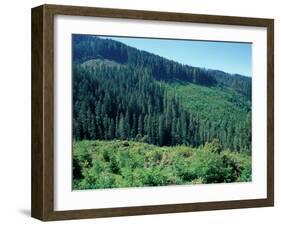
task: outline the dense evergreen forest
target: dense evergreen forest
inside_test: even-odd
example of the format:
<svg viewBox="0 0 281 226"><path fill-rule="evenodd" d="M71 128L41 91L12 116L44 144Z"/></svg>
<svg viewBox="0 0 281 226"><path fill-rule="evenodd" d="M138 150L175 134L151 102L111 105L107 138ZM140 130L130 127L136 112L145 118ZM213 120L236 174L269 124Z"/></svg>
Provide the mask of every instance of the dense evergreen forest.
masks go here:
<svg viewBox="0 0 281 226"><path fill-rule="evenodd" d="M251 93L252 85L251 78L236 74L231 75L222 71L194 67L187 65L183 65L174 61L166 59L157 55L128 46L120 42L108 39L103 39L98 37L82 35L73 35L73 61L80 64L89 60L96 59L106 59L121 64L131 65L132 67L144 68L148 69L154 79L165 81L180 80L202 85L214 86L215 85L233 89L251 99Z"/></svg>
<svg viewBox="0 0 281 226"><path fill-rule="evenodd" d="M198 147L215 139L219 140L223 148L233 151L251 153L251 78L240 75L232 75L221 71L194 67L178 63L150 53L133 48L116 41L92 36L80 35L73 35L73 136L75 140L129 140L163 146L186 145L192 147ZM215 99L218 104L214 108L207 98L216 94ZM199 89L202 94L198 97ZM191 98L196 95L197 99Z"/></svg>

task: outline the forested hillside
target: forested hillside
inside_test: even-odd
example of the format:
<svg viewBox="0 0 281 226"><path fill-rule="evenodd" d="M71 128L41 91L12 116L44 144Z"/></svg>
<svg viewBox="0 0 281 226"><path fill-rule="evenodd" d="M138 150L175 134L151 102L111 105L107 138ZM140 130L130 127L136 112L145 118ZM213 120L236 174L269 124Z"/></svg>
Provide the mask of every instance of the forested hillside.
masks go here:
<svg viewBox="0 0 281 226"><path fill-rule="evenodd" d="M76 63L82 63L92 59L107 59L122 64L126 64L135 67L145 68L149 70L151 74L155 79L167 81L178 79L182 81L186 81L197 84L210 86L215 85L231 88L251 99L251 78L236 74L235 75L231 75L222 71L195 67L178 63L164 58L160 56L125 45L123 43L108 39L103 39L95 36L79 35L73 35L73 61Z"/></svg>
<svg viewBox="0 0 281 226"><path fill-rule="evenodd" d="M233 151L251 153L251 78L240 75L231 75L221 71L199 68L181 64L150 53L133 48L116 41L91 36L73 35L73 136L75 140L111 140L115 139L126 140L131 140L153 144L159 146L169 146L182 145L197 147L218 138L223 148Z"/></svg>

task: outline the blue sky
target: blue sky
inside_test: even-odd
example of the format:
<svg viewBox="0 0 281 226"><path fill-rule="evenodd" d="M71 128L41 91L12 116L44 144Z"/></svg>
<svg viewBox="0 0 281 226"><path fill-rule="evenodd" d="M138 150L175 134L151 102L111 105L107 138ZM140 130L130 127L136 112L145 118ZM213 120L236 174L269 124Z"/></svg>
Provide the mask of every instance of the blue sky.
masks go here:
<svg viewBox="0 0 281 226"><path fill-rule="evenodd" d="M225 42L203 41L182 40L137 38L113 37L106 36L102 38L108 38L119 41L127 45L143 50L147 51L184 64L212 69L216 69L231 73L236 73L248 76L252 76L252 44L248 43Z"/></svg>

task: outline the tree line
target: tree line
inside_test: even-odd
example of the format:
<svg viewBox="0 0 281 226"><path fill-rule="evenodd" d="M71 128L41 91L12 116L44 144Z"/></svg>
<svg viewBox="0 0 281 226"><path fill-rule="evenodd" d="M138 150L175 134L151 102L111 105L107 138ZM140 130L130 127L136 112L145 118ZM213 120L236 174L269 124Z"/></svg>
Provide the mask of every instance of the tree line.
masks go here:
<svg viewBox="0 0 281 226"><path fill-rule="evenodd" d="M109 39L101 38L95 36L85 35L72 35L73 47L73 60L77 63L82 63L91 59L106 59L114 61L121 64L125 64L137 67L144 67L150 70L151 73L155 79L164 81L175 80L180 80L206 86L219 86L231 88L247 97L247 98L251 99L251 91L252 93L251 85L252 83L251 78L239 75L232 75L221 71L201 68L187 65L184 65L174 61L166 59L160 56L128 46L120 42Z"/></svg>
<svg viewBox="0 0 281 226"><path fill-rule="evenodd" d="M73 67L73 135L75 140L110 140L114 139L129 140L135 140L149 143L161 146L188 145L195 147L199 146L215 138L219 139L223 147L238 151L247 151L251 150L251 117L250 112L244 122L237 123L232 121L213 122L199 117L184 109L181 101L176 96L168 95L162 82L156 81L151 68L147 68L142 65L107 65L106 63L87 67L76 62Z"/></svg>

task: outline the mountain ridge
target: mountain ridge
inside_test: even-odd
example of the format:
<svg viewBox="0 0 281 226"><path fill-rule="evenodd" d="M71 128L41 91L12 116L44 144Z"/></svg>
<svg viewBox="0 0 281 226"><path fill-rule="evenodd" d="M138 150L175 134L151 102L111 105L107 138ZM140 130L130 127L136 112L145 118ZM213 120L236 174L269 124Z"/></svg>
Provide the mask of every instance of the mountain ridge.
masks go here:
<svg viewBox="0 0 281 226"><path fill-rule="evenodd" d="M88 60L95 59L106 59L114 61L121 64L127 64L140 67L145 67L150 69L154 77L158 80L162 80L166 81L171 80L178 79L201 85L210 86L216 86L230 87L250 99L251 97L251 88L252 78L238 74L232 74L216 69L207 69L179 63L173 60L170 60L156 54L152 53L129 46L121 42L110 39L105 39L94 36L84 35L75 35L73 38L73 50L74 62L78 63L82 63Z"/></svg>

